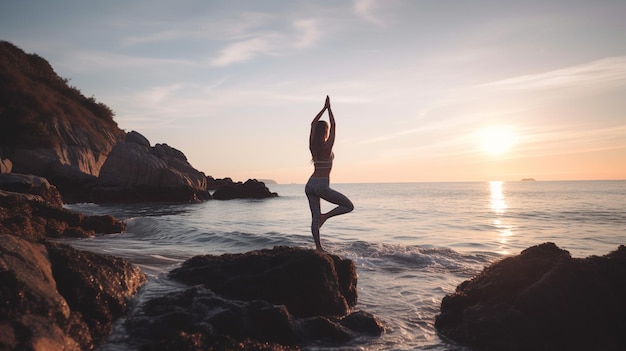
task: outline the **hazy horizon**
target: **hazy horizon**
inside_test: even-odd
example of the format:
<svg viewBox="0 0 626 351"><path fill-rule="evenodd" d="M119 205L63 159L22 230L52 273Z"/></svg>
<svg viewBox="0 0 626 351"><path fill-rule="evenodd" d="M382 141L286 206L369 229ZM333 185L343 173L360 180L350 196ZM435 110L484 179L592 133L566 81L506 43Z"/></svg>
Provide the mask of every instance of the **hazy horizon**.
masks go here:
<svg viewBox="0 0 626 351"><path fill-rule="evenodd" d="M334 183L371 183L517 180L626 180L626 79L625 2L604 0L594 2L550 1L513 2L378 0L333 1L179 1L174 3L154 1L83 3L63 0L52 3L39 1L0 3L0 38L47 59L58 74L84 93L113 108L119 128L138 131L153 143L165 143L182 151L194 167L215 178L272 179L281 184L305 183L312 170L308 148L309 122L323 106L325 96L329 94L337 122L336 161L331 177Z"/></svg>

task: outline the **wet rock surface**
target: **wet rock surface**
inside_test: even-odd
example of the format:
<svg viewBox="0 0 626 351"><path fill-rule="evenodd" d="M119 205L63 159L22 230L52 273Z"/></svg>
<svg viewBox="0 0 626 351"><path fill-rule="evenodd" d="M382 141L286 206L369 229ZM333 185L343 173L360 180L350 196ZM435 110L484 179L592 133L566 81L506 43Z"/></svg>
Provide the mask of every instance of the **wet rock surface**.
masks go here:
<svg viewBox="0 0 626 351"><path fill-rule="evenodd" d="M123 231L125 224L109 216L87 216L64 209L58 201L57 189L38 177L21 177L17 187L14 182L7 186L12 191L0 190L0 350L89 350L97 346L110 331L112 322L127 312L129 300L146 279L141 271L124 260L104 255L79 251L65 245L49 242L48 238L83 236L91 236L95 233L110 233ZM24 180L32 180L27 185Z"/></svg>
<svg viewBox="0 0 626 351"><path fill-rule="evenodd" d="M63 204L60 194L56 188L50 184L46 178L30 175L11 173L0 174L0 189L9 192L35 195L41 198L40 201L45 202L56 208L61 208Z"/></svg>
<svg viewBox="0 0 626 351"><path fill-rule="evenodd" d="M6 234L0 234L0 336L0 350L86 350L91 349L100 343L109 333L113 321L127 312L130 298L145 281L145 276L135 267L123 260L108 256L78 251L68 246L47 242L39 243Z"/></svg>
<svg viewBox="0 0 626 351"><path fill-rule="evenodd" d="M158 346L173 350L218 349L231 350L279 350L296 349L309 345L344 345L360 337L376 337L384 332L383 323L376 317L364 311L355 311L351 309L356 303L356 273L352 261L311 250L281 247L268 250L253 251L244 254L194 257L170 273L170 278L186 283L176 292L149 300L139 306L128 319L127 325L132 339L138 348L148 350Z"/></svg>
<svg viewBox="0 0 626 351"><path fill-rule="evenodd" d="M487 267L479 275L459 285L454 293L445 297L441 304L441 314L437 316L435 326L443 336L459 343L483 350L626 350L626 253L626 247L622 246L605 256L592 256L582 259L572 258L568 252L551 243L546 243L523 250L520 255L506 258Z"/></svg>
<svg viewBox="0 0 626 351"><path fill-rule="evenodd" d="M272 249L254 251L242 254L226 254L219 256L206 255L191 258L169 274L172 279L192 285L201 284L217 293L229 298L248 300L261 299L276 304L285 305L292 314L303 317L319 315L346 315L351 307L355 306L357 299L357 276L353 261L317 251L290 247L276 247Z"/></svg>
<svg viewBox="0 0 626 351"><path fill-rule="evenodd" d="M93 237L96 233L107 234L124 232L126 224L108 215L88 216L63 208L60 195L54 186L50 185L44 178L29 175L9 174L0 174L0 233L9 234L32 240L40 240L46 237L51 238L76 237Z"/></svg>

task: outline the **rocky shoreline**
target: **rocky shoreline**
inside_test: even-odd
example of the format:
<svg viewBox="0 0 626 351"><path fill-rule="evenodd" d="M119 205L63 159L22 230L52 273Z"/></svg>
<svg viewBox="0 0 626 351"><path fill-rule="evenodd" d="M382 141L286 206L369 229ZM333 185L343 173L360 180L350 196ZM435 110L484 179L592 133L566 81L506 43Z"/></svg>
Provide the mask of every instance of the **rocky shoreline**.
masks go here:
<svg viewBox="0 0 626 351"><path fill-rule="evenodd" d="M54 238L80 237L123 232L124 224L109 216L87 216L63 209L55 188L42 178L11 174L11 182L0 182L0 350L89 350L98 347L110 333L113 323L123 317L129 344L141 350L295 350L310 346L349 347L354 339L375 338L385 332L385 324L378 317L357 308L357 274L352 260L307 249L279 247L240 254L206 255L190 258L163 278L177 283L177 288L164 295L136 301L135 295L147 279L139 268L120 258L82 251L54 242ZM481 273L459 285L454 293L443 298L435 326L443 339L479 350L554 350L587 349L622 350L626 344L626 303L626 246L606 255L577 259L551 243L544 243L489 265Z"/></svg>

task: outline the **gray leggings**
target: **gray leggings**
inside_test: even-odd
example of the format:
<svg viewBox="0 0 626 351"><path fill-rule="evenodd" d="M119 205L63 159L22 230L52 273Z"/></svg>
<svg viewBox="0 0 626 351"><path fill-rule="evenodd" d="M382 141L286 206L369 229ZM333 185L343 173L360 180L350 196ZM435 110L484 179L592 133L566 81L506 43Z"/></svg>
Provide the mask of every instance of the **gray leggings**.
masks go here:
<svg viewBox="0 0 626 351"><path fill-rule="evenodd" d="M305 187L305 192L308 199L312 217L311 229L317 248L321 250L321 245L319 237L319 229L322 223L321 220L321 207L320 198L337 205L339 205L324 215L326 220L332 217L350 212L354 209L352 202L344 195L330 188L329 183L329 178L319 178L311 177L308 181Z"/></svg>

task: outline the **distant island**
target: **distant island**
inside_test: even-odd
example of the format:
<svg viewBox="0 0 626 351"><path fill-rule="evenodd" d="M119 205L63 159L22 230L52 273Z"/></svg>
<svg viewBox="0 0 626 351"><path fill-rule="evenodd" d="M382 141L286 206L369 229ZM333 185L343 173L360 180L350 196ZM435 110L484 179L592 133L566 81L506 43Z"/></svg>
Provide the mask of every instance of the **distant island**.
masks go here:
<svg viewBox="0 0 626 351"><path fill-rule="evenodd" d="M521 181L535 181L535 179L533 178L525 178L521 179Z"/></svg>

